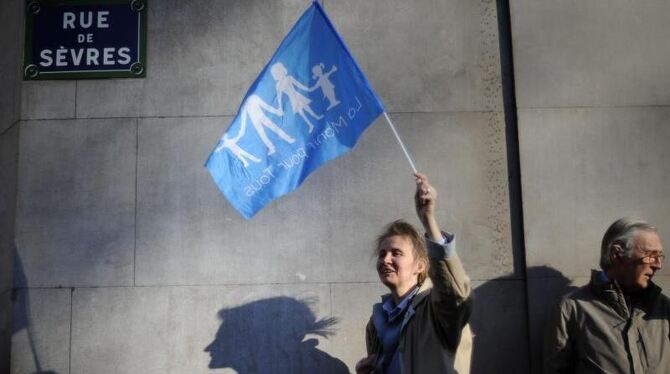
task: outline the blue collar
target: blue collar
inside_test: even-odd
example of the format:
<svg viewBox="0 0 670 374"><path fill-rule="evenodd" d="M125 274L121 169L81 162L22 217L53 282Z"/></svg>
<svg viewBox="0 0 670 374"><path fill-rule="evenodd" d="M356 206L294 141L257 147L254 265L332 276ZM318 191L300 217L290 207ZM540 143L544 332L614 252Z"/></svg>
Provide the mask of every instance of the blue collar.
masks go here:
<svg viewBox="0 0 670 374"><path fill-rule="evenodd" d="M403 314L403 313L411 303L414 296L418 293L419 289L418 284L414 289L402 298L400 302L396 305L394 305L393 298L392 296L388 297L383 303L382 307L386 314L387 320L390 322L394 321L399 316Z"/></svg>
<svg viewBox="0 0 670 374"><path fill-rule="evenodd" d="M600 280L605 284L609 283L610 281L605 271L600 271Z"/></svg>

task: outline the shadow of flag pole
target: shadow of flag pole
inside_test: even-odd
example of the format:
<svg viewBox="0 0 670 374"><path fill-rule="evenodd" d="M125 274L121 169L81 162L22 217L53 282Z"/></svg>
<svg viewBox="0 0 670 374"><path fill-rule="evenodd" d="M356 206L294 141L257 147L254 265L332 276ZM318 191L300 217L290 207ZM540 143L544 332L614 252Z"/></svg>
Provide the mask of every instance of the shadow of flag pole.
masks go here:
<svg viewBox="0 0 670 374"><path fill-rule="evenodd" d="M394 126L388 115L386 111L383 112L383 113L387 122L389 125L395 136L405 155L414 173L417 173L417 170L413 161L409 153Z"/></svg>

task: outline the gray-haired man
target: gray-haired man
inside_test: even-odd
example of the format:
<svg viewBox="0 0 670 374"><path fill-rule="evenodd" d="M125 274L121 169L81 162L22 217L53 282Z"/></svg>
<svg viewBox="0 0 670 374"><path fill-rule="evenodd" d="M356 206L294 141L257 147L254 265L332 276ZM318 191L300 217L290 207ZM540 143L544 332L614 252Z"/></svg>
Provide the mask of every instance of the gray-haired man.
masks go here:
<svg viewBox="0 0 670 374"><path fill-rule="evenodd" d="M664 258L662 244L655 227L639 219L627 217L618 220L609 227L602 240L600 265L603 271L593 271L590 283L563 297L550 318L545 341L544 354L544 373L670 373L670 301L651 280L655 273L661 269Z"/></svg>

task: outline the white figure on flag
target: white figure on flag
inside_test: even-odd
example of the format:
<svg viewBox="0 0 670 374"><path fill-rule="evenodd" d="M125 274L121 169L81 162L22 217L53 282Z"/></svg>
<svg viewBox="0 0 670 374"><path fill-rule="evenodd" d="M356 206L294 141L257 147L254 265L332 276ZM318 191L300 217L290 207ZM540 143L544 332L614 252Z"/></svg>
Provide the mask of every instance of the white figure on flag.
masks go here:
<svg viewBox="0 0 670 374"><path fill-rule="evenodd" d="M312 69L312 78L316 79L316 82L313 87L310 88L310 91L313 91L320 87L324 96L328 100L329 104L327 111L338 105L341 102L336 98L335 91L335 87L329 79L330 75L337 71L337 66L333 65L330 71L326 73L322 72L325 67L324 63L320 63L313 66Z"/></svg>
<svg viewBox="0 0 670 374"><path fill-rule="evenodd" d="M245 168L249 165L248 159L258 164L261 160L256 157L240 147L237 143L244 135L246 130L246 120L241 127L238 135L233 138L229 138L227 133L222 138L222 143L216 148L215 152L219 152L225 148L229 149L243 164Z"/></svg>
<svg viewBox="0 0 670 374"><path fill-rule="evenodd" d="M288 71L282 63L278 62L271 66L271 76L275 79L276 83L275 87L280 110L283 108L282 103L284 93L288 96L293 112L300 115L307 124L309 133L313 131L314 125L311 123L306 115L306 112L314 118L319 120L323 118L323 116L316 114L310 107L311 100L297 91L296 87L304 91L309 92L309 88L298 81L292 76L288 75Z"/></svg>
<svg viewBox="0 0 670 374"><path fill-rule="evenodd" d="M264 127L272 131L289 144L293 143L296 140L290 136L277 125L265 114L264 110L279 116L283 116L283 112L280 107L275 108L266 103L257 95L253 94L248 97L241 112L241 128L243 129L246 125L246 118L248 116L261 139L268 149L267 155L271 155L275 153L276 149L274 145L267 136Z"/></svg>

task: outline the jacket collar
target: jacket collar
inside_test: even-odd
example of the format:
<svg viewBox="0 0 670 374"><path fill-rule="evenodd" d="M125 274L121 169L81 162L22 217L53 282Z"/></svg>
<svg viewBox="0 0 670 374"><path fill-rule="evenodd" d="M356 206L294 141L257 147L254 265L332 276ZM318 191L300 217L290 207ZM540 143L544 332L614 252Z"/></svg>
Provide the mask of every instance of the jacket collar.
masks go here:
<svg viewBox="0 0 670 374"><path fill-rule="evenodd" d="M430 278L426 277L426 278L419 288L418 292L413 298L412 304L411 304L413 308L416 308L429 294L433 286ZM381 304L385 302L387 298L391 297L390 293L381 296Z"/></svg>
<svg viewBox="0 0 670 374"><path fill-rule="evenodd" d="M624 293L616 280L612 280L603 275L601 270L592 270L590 285L591 290L595 295L603 300L615 310L618 314L624 318L629 318L631 312L626 301L626 294ZM650 281L648 287L637 294L638 303L635 308L640 310L649 313L655 301L661 292L661 288L654 283Z"/></svg>
<svg viewBox="0 0 670 374"><path fill-rule="evenodd" d="M412 303L412 307L415 308L421 303L422 303L429 294L433 286L431 280L427 277L421 285L417 294L418 295L415 295Z"/></svg>

